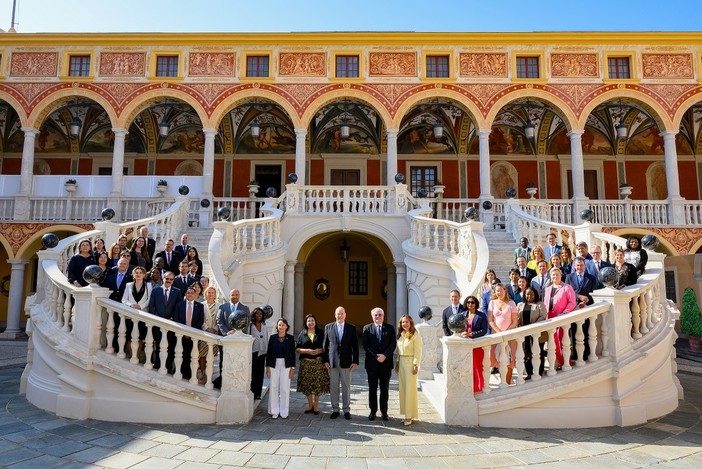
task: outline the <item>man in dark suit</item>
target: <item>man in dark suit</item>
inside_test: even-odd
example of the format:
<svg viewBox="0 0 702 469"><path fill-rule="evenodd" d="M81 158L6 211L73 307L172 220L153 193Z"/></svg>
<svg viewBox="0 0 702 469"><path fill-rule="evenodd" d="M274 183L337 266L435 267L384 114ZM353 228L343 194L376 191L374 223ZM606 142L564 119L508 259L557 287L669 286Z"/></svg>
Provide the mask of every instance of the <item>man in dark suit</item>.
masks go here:
<svg viewBox="0 0 702 469"><path fill-rule="evenodd" d="M574 271L566 276L566 283L571 285L576 295L577 303L576 308L582 308L593 303L593 299L591 295L596 286L597 281L593 276L586 272L585 259L579 256L574 259L573 264ZM589 337L589 331L590 319L584 321L582 328L584 335L584 348L583 359L586 361L590 354ZM571 324L571 343L572 350L571 359L577 359L577 351L575 342L577 330L577 324Z"/></svg>
<svg viewBox="0 0 702 469"><path fill-rule="evenodd" d="M380 411L384 421L389 420L388 409L389 386L393 365L393 354L396 347L396 338L394 326L384 323L384 312L381 308L377 307L370 312L373 322L363 327L363 347L365 351L365 368L367 373L369 388L369 405L370 411L369 420L375 420L378 407L377 389L380 385Z"/></svg>
<svg viewBox="0 0 702 469"><path fill-rule="evenodd" d="M528 283L531 283L531 281L538 273L533 269L527 268L527 259L523 256L518 256L517 259L517 267L521 276L523 276L527 278Z"/></svg>
<svg viewBox="0 0 702 469"><path fill-rule="evenodd" d="M465 311L463 307L460 303L460 292L457 290L452 290L450 293L450 298L451 304L443 310L442 315L442 325L445 336L450 336L454 334L448 327L448 321L451 315L456 313Z"/></svg>
<svg viewBox="0 0 702 469"><path fill-rule="evenodd" d="M599 278L599 271L604 268L612 266L612 264L602 259L602 248L598 245L593 245L593 246L590 252L592 256L593 265L594 265L597 275L595 275L596 280L596 284L595 289L605 288Z"/></svg>
<svg viewBox="0 0 702 469"><path fill-rule="evenodd" d="M216 316L216 322L217 326L222 336L231 335L237 331L233 329L230 329L227 320L230 314L231 313L238 310L245 312L250 318L250 311L248 306L240 302L240 291L237 289L233 289L229 291L230 302L224 303L219 307ZM220 346L219 350L220 364L220 375L222 374L223 364L223 347ZM248 333L251 331L247 330L241 332Z"/></svg>
<svg viewBox="0 0 702 469"><path fill-rule="evenodd" d="M133 281L132 276L128 273L129 261L123 257L119 259L119 260L114 272L108 275L103 285L111 290L110 299L121 303L127 283ZM114 312L114 336L112 345L115 350L119 352L118 332L121 321L120 315ZM127 331L127 337L131 339L131 331ZM129 325L130 321L125 324Z"/></svg>
<svg viewBox="0 0 702 469"><path fill-rule="evenodd" d="M346 420L351 420L350 407L350 387L351 373L359 365L359 349L355 326L345 322L346 316L345 308L338 306L335 311L336 321L325 326L325 335L323 345L323 362L330 375L330 393L332 408L331 420L340 416L339 397L340 385L342 395L344 416Z"/></svg>
<svg viewBox="0 0 702 469"><path fill-rule="evenodd" d="M105 286L112 291L109 298L115 301L121 302L127 282L133 282L133 277L129 274L129 260L122 256L119 260L117 265L110 275L105 279Z"/></svg>
<svg viewBox="0 0 702 469"><path fill-rule="evenodd" d="M174 251L180 253L185 260L187 257L188 251L190 247L189 242L189 238L188 234L182 234L181 239L181 244L176 246L175 245Z"/></svg>
<svg viewBox="0 0 702 469"><path fill-rule="evenodd" d="M175 309L174 320L176 322L196 329L201 330L204 323L204 307L202 303L195 301L196 296L195 291L192 287L188 287L184 300L178 303ZM191 366L191 360L193 345L193 340L189 337L183 336L182 340L183 352L183 360L181 366L181 371L183 378L188 380L192 377Z"/></svg>
<svg viewBox="0 0 702 469"><path fill-rule="evenodd" d="M183 294L182 299L184 298L188 287L191 286L194 281L189 275L189 267L187 261L182 260L179 265L179 274L175 277L173 285L174 287L179 289Z"/></svg>
<svg viewBox="0 0 702 469"><path fill-rule="evenodd" d="M150 259L154 259L155 250L156 242L153 238L149 238L148 227L144 226L139 228L139 235L145 238L147 243L147 250Z"/></svg>
<svg viewBox="0 0 702 469"><path fill-rule="evenodd" d="M173 250L174 245L174 241L172 239L168 239L165 243L164 250L156 254L155 258L162 258L164 261L164 269L171 272L178 272L178 268L180 263L184 258L182 254Z"/></svg>
<svg viewBox="0 0 702 469"><path fill-rule="evenodd" d="M518 285L518 281L520 277L520 271L516 268L512 268L509 272L509 276L510 282L507 286L507 290L510 297L516 303L521 302L522 298L522 293Z"/></svg>
<svg viewBox="0 0 702 469"><path fill-rule="evenodd" d="M183 296L179 289L173 287L174 274L167 271L163 277L163 285L153 288L149 301L148 312L165 319L173 319L176 306ZM154 351L153 360L154 368L160 368L160 353L159 355L162 334L160 328L154 326L153 330L154 344ZM172 357L168 357L167 361L167 365L172 362Z"/></svg>

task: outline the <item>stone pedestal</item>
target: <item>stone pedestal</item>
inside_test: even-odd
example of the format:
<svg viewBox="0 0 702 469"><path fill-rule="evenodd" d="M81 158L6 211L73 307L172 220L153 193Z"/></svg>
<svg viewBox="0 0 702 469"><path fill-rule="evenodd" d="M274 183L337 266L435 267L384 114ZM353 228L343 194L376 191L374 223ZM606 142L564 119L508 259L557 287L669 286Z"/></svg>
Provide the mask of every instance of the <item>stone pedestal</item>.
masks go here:
<svg viewBox="0 0 702 469"><path fill-rule="evenodd" d="M223 424L246 423L250 421L253 415L254 409L253 405L254 401L250 388L251 378L251 349L253 340L251 336L238 332L222 339L223 347L223 365L221 394L217 402L216 415L216 423Z"/></svg>

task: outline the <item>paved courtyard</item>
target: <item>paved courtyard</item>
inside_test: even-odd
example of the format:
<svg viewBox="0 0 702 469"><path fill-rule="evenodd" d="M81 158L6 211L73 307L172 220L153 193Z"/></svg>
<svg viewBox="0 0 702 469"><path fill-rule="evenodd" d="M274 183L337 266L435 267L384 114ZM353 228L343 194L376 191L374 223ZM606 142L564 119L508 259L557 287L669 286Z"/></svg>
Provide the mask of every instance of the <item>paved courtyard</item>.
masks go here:
<svg viewBox="0 0 702 469"><path fill-rule="evenodd" d="M0 344L0 467L21 468L175 468L261 467L266 468L414 468L563 467L564 462L590 467L624 468L645 466L702 468L702 375L691 373L679 373L687 398L674 413L641 426L624 428L614 427L579 430L523 430L468 428L450 428L439 422L438 416L426 400L420 400L420 421L405 428L400 415L396 379L392 382L389 422L367 420L366 374L362 369L353 374L352 420L330 420L328 396L320 405L320 415L304 414L306 399L300 394L292 393L290 417L286 420L270 418L266 411L266 396L247 425L164 425L77 421L59 418L36 408L17 394L22 367L5 361L7 348Z"/></svg>

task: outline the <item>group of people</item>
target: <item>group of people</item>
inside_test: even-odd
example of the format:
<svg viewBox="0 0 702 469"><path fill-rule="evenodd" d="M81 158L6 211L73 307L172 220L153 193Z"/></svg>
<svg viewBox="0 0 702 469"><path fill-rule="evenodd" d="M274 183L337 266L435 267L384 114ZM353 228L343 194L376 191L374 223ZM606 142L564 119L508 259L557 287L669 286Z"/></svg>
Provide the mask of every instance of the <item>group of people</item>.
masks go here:
<svg viewBox="0 0 702 469"><path fill-rule="evenodd" d="M217 289L209 285L209 278L202 275L202 265L197 249L189 244L189 234L182 234L179 246L171 239L166 240L162 251L156 253L156 241L149 237L148 227L142 225L128 248L128 236L122 235L107 250L105 240L97 239L94 245L88 240L82 240L79 244L78 253L70 258L67 268L67 280L76 287L82 287L88 284L83 275L85 268L96 264L103 272L99 284L111 290L110 299L120 302L132 308L212 333L217 333L216 315L219 305ZM117 333L111 345L119 353L124 352L130 359L135 353L141 363L145 363L144 343L148 330L141 321L137 328L139 336L137 351L131 350L131 339L134 332L132 321L128 319L126 343L123 350L119 350ZM189 338L184 338L181 372L186 380L191 378L190 360L194 343ZM198 362L198 381L203 385L206 381L205 371L208 346L203 340L197 344ZM156 326L153 330L154 350L151 360L155 368L160 368L161 331ZM175 335L169 333L167 337L168 345L168 358L165 365L170 373L174 373ZM115 332L119 328L121 317L115 313ZM218 354L218 347L213 352Z"/></svg>
<svg viewBox="0 0 702 469"><path fill-rule="evenodd" d="M568 247L557 245L555 233L547 236L547 245L530 247L528 238L521 238L519 246L514 251L515 267L509 270L509 283L504 284L498 279L494 270L488 269L485 275L479 298L471 295L460 302L460 292L454 289L450 295L451 305L444 309L442 319L444 334L448 336L454 334L449 327L449 318L458 312L466 316L466 330L461 333L462 337L475 338L512 329L557 317L593 303L592 291L605 287L598 273L606 267L612 267L617 274L611 286L618 289L635 284L639 276L644 272L648 257L638 237L632 236L627 240L626 249L615 249L613 265L602 259L602 247L595 244L590 252L587 243L579 242L576 246L577 256L573 257ZM480 391L484 388L483 368L484 350L479 348L474 350L473 361L474 392ZM507 343L508 362L506 378L507 384L511 383L516 364L517 342L513 340ZM526 379L530 379L534 372L532 361L532 337L526 337L523 343ZM554 335L556 363L550 365L559 368L564 364L562 342L564 331L560 327ZM548 341L548 334L542 334L538 340L540 365L537 371L542 376L545 366L545 345ZM589 341L589 319L582 326L584 341L583 360L587 360L591 352ZM499 361L497 346L493 345L490 352L491 374L498 373ZM578 358L574 340L578 325L573 324L568 332L571 337L571 360Z"/></svg>
<svg viewBox="0 0 702 469"><path fill-rule="evenodd" d="M356 327L346 321L346 309L340 306L335 309L335 321L321 329L314 314L305 315L305 327L295 339L289 332L289 323L283 318L277 320L275 334L269 338L265 361L265 373L269 380L269 412L272 418L288 418L289 412L290 384L295 372L296 354L300 356L297 380L297 391L306 395L309 407L304 412L319 415L319 400L321 395L330 393L331 409L330 419L338 419L342 414L347 421L352 418L350 410L351 373L359 366L359 347ZM375 307L371 312L372 322L363 328L362 345L365 351L365 365L369 388L369 420L375 420L379 411L381 420L388 421L389 385L393 369L399 375L400 411L405 416L404 425L411 425L418 415L418 373L422 350L422 340L410 315L403 315L399 322L397 334L393 325L386 324L384 310Z"/></svg>

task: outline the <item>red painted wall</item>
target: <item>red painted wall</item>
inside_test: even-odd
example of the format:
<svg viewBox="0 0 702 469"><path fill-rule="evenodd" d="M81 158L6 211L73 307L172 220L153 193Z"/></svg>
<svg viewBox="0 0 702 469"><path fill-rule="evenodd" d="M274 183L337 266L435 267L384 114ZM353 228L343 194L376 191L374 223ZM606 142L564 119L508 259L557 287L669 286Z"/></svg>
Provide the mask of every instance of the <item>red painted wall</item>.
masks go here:
<svg viewBox="0 0 702 469"><path fill-rule="evenodd" d="M381 185L380 164L380 160L368 160L367 165L367 185ZM388 184L390 184L391 180Z"/></svg>
<svg viewBox="0 0 702 469"><path fill-rule="evenodd" d="M446 186L444 196L446 198L458 198L460 194L459 191L459 185L458 162L457 160L449 160L441 162L441 182Z"/></svg>
<svg viewBox="0 0 702 469"><path fill-rule="evenodd" d="M698 189L696 163L693 161L685 161L681 162L678 162L678 167L681 196L687 199L699 200L700 196Z"/></svg>
<svg viewBox="0 0 702 469"><path fill-rule="evenodd" d="M3 158L2 169L2 174L7 175L19 175L21 172L21 158Z"/></svg>
<svg viewBox="0 0 702 469"><path fill-rule="evenodd" d="M324 162L320 160L311 160L310 165L310 173L309 177L310 185L323 185L324 181Z"/></svg>
<svg viewBox="0 0 702 469"><path fill-rule="evenodd" d="M250 160L234 159L232 167L232 197L249 197L247 186L250 181L250 172L251 164Z"/></svg>
<svg viewBox="0 0 702 469"><path fill-rule="evenodd" d="M539 198L555 198L553 199L567 198L568 194L561 191L561 185L560 162L556 161L547 161L545 164L546 168L547 188L547 194L545 195L536 193Z"/></svg>
<svg viewBox="0 0 702 469"><path fill-rule="evenodd" d="M603 161L603 168L604 174L602 175L604 182L604 186L605 186L603 198L610 199L619 199L619 193L618 186L619 184L617 174L617 165L616 161Z"/></svg>
<svg viewBox="0 0 702 469"><path fill-rule="evenodd" d="M478 198L480 194L480 177L479 160L468 160L466 167L467 172L466 176L467 184L467 198Z"/></svg>

